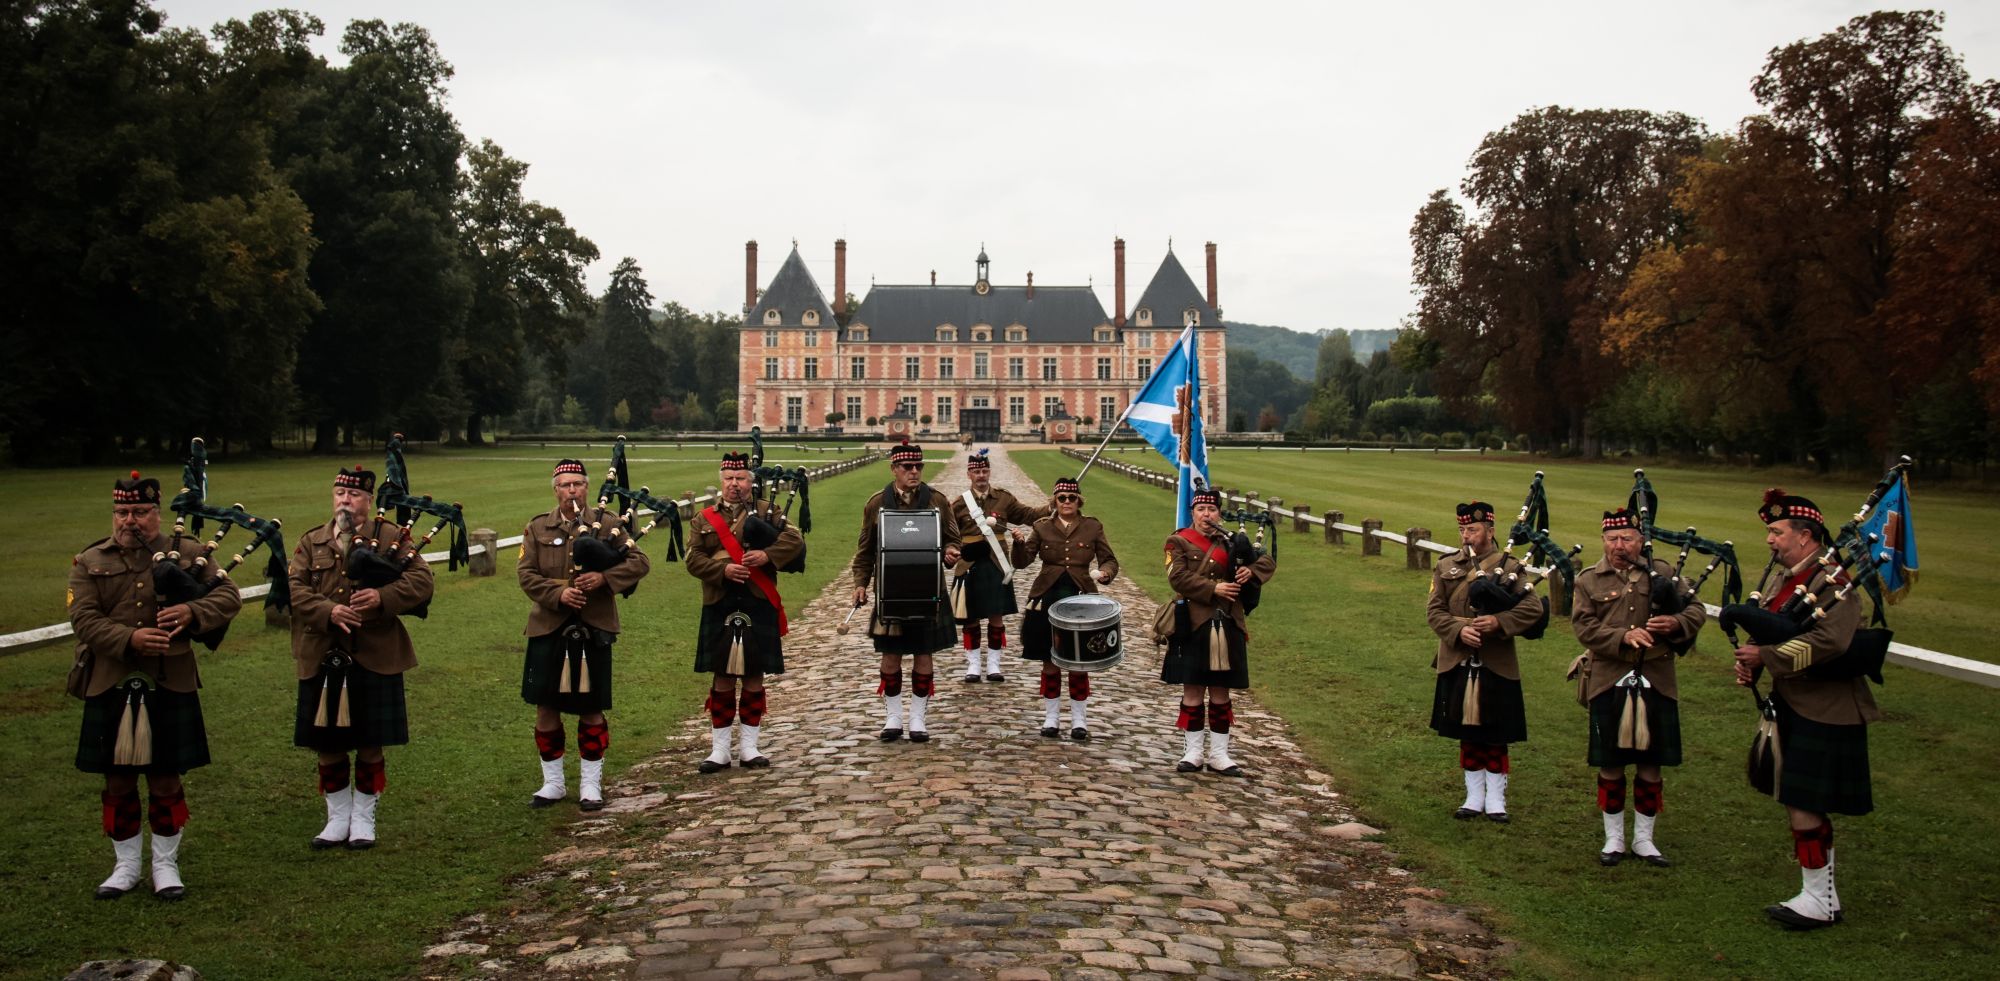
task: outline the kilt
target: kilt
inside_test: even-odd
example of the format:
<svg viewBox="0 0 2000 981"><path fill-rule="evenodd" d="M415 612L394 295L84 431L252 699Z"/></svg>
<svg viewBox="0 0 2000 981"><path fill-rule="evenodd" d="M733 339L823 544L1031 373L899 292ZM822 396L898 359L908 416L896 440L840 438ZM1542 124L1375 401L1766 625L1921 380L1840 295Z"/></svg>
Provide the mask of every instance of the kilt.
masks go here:
<svg viewBox="0 0 2000 981"><path fill-rule="evenodd" d="M1464 663L1453 669L1437 675L1430 725L1441 737L1489 745L1525 742L1527 737L1522 683L1518 680L1504 678L1490 669L1481 669L1479 705L1481 725L1465 725L1460 721L1464 695L1470 669Z"/></svg>
<svg viewBox="0 0 2000 981"><path fill-rule="evenodd" d="M1866 814L1873 810L1866 724L1840 725L1817 722L1799 715L1780 696L1775 698L1779 739L1784 756L1777 797L1781 804L1817 813Z"/></svg>
<svg viewBox="0 0 2000 981"><path fill-rule="evenodd" d="M1189 631L1175 634L1170 641L1162 665L1160 681L1171 685L1194 685L1244 690L1249 688L1247 661L1246 636L1231 619L1223 619L1223 630L1228 650L1229 670L1218 672L1209 670L1209 641L1211 630L1207 624L1202 624Z"/></svg>
<svg viewBox="0 0 2000 981"><path fill-rule="evenodd" d="M711 674L723 672L727 665L732 631L724 622L731 613L742 612L751 620L744 645L744 675L782 675L785 669L775 607L761 599L751 600L735 595L726 595L724 599L702 608L694 666L695 672Z"/></svg>
<svg viewBox="0 0 2000 981"><path fill-rule="evenodd" d="M998 564L984 556L972 561L970 569L956 580L965 584L966 621L978 621L1019 612L1011 579L1003 575ZM981 538L979 551L982 555L991 551Z"/></svg>
<svg viewBox="0 0 2000 981"><path fill-rule="evenodd" d="M299 682L293 745L321 752L338 753L360 748L405 745L409 742L403 674L376 674L354 663L343 671L322 670L316 677ZM324 688L328 703L328 723L335 722L344 674L350 709L350 727L314 727L320 697L331 672L331 685Z"/></svg>
<svg viewBox="0 0 2000 981"><path fill-rule="evenodd" d="M1053 637L1047 613L1048 607L1062 599L1081 594L1082 590L1066 575L1059 578L1039 597L1031 597L1028 610L1023 616L1021 627L1022 644L1020 655L1025 660L1048 662L1053 648Z"/></svg>
<svg viewBox="0 0 2000 981"><path fill-rule="evenodd" d="M1618 767L1637 764L1673 766L1683 762L1677 701L1662 695L1654 688L1643 688L1641 698L1646 710L1652 748L1643 751L1618 748L1620 720L1626 697L1626 689L1614 688L1591 700L1589 707L1588 764L1601 767Z"/></svg>
<svg viewBox="0 0 2000 981"><path fill-rule="evenodd" d="M927 620L886 622L877 620L871 611L870 633L875 652L900 656L931 654L957 645L956 626L947 600L940 600L934 616Z"/></svg>
<svg viewBox="0 0 2000 981"><path fill-rule="evenodd" d="M211 762L198 693L185 693L157 687L145 694L144 701L153 738L152 763L142 767L113 765L118 730L127 704L128 690L120 685L85 700L75 765L79 771L94 773L186 772Z"/></svg>
<svg viewBox="0 0 2000 981"><path fill-rule="evenodd" d="M570 623L549 634L529 639L526 649L520 695L527 704L552 707L563 713L588 714L604 711L612 707L612 645L617 635L578 623ZM590 691L580 692L582 669L588 667ZM572 691L565 693L560 691L562 675L567 670ZM564 656L566 647L580 644L581 650L572 650L568 658ZM574 641L567 637L573 626L580 632Z"/></svg>

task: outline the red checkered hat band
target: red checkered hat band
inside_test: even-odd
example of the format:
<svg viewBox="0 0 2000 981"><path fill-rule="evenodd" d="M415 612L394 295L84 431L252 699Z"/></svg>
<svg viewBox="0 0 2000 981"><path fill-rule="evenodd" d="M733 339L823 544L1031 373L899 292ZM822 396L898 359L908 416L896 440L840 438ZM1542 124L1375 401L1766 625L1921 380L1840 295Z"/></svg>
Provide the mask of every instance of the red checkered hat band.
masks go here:
<svg viewBox="0 0 2000 981"><path fill-rule="evenodd" d="M353 469L342 468L334 479L334 487L339 488L346 488L358 490L365 492L372 492L375 485L375 473L357 467Z"/></svg>
<svg viewBox="0 0 2000 981"><path fill-rule="evenodd" d="M905 443L894 447L889 454L893 463L923 462L923 454L920 446Z"/></svg>
<svg viewBox="0 0 2000 981"><path fill-rule="evenodd" d="M1795 504L1782 504L1764 509L1761 514L1765 523L1788 518L1809 521L1824 524L1822 513L1813 507Z"/></svg>
<svg viewBox="0 0 2000 981"><path fill-rule="evenodd" d="M1614 512L1607 512L1603 514L1602 531L1637 528L1636 518L1631 512L1621 509Z"/></svg>
<svg viewBox="0 0 2000 981"><path fill-rule="evenodd" d="M720 470L725 472L734 471L746 471L750 469L749 462L750 458L748 454L735 452L724 453L720 463Z"/></svg>
<svg viewBox="0 0 2000 981"><path fill-rule="evenodd" d="M150 478L141 478L139 472L135 470L130 472L130 478L121 479L114 484L113 497L113 504L158 504L160 500L160 488L157 480Z"/></svg>
<svg viewBox="0 0 2000 981"><path fill-rule="evenodd" d="M1080 483L1073 478L1059 478L1054 485L1054 493L1059 494L1069 493L1074 494L1080 494Z"/></svg>
<svg viewBox="0 0 2000 981"><path fill-rule="evenodd" d="M565 459L556 464L552 472L552 476L558 476L566 474L587 475L585 467L581 461L572 459Z"/></svg>
<svg viewBox="0 0 2000 981"><path fill-rule="evenodd" d="M1494 514L1491 505L1477 501L1461 504L1457 506L1457 521L1461 526L1480 522L1490 522L1494 520Z"/></svg>
<svg viewBox="0 0 2000 981"><path fill-rule="evenodd" d="M990 461L987 455L983 454L974 454L967 459L967 466L968 470L975 469L990 469Z"/></svg>
<svg viewBox="0 0 2000 981"><path fill-rule="evenodd" d="M1201 489L1193 492L1190 499L1190 506L1205 504L1220 507L1220 497L1219 492L1213 489Z"/></svg>

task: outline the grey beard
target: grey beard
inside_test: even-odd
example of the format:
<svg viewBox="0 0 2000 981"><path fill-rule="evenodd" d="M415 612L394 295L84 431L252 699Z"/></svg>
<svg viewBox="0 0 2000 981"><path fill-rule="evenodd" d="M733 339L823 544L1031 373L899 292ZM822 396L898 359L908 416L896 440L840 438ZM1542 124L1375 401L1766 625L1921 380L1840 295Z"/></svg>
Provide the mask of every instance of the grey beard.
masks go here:
<svg viewBox="0 0 2000 981"><path fill-rule="evenodd" d="M347 552L356 529L356 523L354 518L349 512L337 510L334 515L334 522L335 530L334 543L337 551L343 554Z"/></svg>

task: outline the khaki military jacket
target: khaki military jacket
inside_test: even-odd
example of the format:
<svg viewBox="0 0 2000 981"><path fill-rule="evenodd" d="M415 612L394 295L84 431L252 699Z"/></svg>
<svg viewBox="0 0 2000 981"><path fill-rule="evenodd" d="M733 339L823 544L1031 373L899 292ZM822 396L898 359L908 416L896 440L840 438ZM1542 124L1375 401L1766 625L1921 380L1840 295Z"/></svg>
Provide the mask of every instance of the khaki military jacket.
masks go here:
<svg viewBox="0 0 2000 981"><path fill-rule="evenodd" d="M1826 724L1853 725L1876 721L1882 718L1866 678L1819 680L1804 675L1807 669L1844 656L1862 620L1864 595L1858 587L1836 603L1831 600L1840 585L1818 572L1808 586L1817 604L1825 608L1827 614L1800 636L1776 645L1759 645L1759 653L1776 693L1795 711L1806 718ZM1789 569L1774 568L1757 590L1767 598L1790 578Z"/></svg>
<svg viewBox="0 0 2000 981"><path fill-rule="evenodd" d="M851 563L851 572L857 588L870 588L876 569L877 516L885 507L894 510L936 509L940 514L940 549L961 545L959 525L953 518L953 512L948 496L930 487L930 501L921 503L905 497L900 491L891 489L876 493L865 502L856 554ZM895 501L885 504L885 494L895 496Z"/></svg>
<svg viewBox="0 0 2000 981"><path fill-rule="evenodd" d="M348 603L357 585L346 576L344 554L336 550L332 521L306 532L293 551L289 567L292 602L291 623L296 674L301 681L315 677L325 656L339 644L366 670L380 674L397 674L417 666L412 642L399 617L433 596L434 578L427 562L418 557L409 562L401 578L379 590L381 605L363 615L363 623L350 634L331 625L333 607ZM385 542L398 540L402 529L392 521L367 518L360 523L360 533Z"/></svg>
<svg viewBox="0 0 2000 981"><path fill-rule="evenodd" d="M1218 613L1231 619L1248 636L1246 615L1239 602L1216 596L1215 586L1222 581L1234 581L1232 567L1226 560L1227 538L1222 536L1211 539L1215 549L1223 552L1225 559L1220 560L1203 554L1197 546L1181 537L1178 532L1165 540L1167 573L1170 585L1179 596L1187 601L1191 623L1198 629ZM1252 565L1253 576L1260 582L1268 582L1276 572L1274 561L1267 552Z"/></svg>
<svg viewBox="0 0 2000 981"><path fill-rule="evenodd" d="M734 583L727 578L726 568L733 560L714 528L698 512L691 525L685 560L687 572L702 582L702 602L704 606L721 602L733 588L764 602L763 591L751 583ZM753 511L762 519L782 527L777 541L765 549L769 562L764 568L775 576L777 569L792 561L806 547L801 532L770 501L753 501L746 505L718 503L714 505L734 536L741 542L744 522Z"/></svg>
<svg viewBox="0 0 2000 981"><path fill-rule="evenodd" d="M989 493L983 498L975 497L983 513L995 518L994 535L1002 540L1003 547L1008 547L1005 536L1009 525L1027 524L1052 511L1048 505L1030 509L1008 490L989 486ZM990 547L961 495L951 495L953 517L958 522L962 553L961 560L953 570L955 575L965 575L976 561L989 561Z"/></svg>
<svg viewBox="0 0 2000 981"><path fill-rule="evenodd" d="M571 557L577 522L551 511L537 516L526 526L517 558L517 577L523 591L533 603L524 633L528 637L546 636L560 629L573 613L589 627L615 634L621 630L616 597L636 585L650 570L650 560L635 542L629 542L625 559L603 572L605 587L586 594L586 605L577 611L561 603L560 596L572 578ZM600 538L608 535L624 525L622 519L614 512L607 509L600 520L590 508L584 514L593 522L601 522Z"/></svg>
<svg viewBox="0 0 2000 981"><path fill-rule="evenodd" d="M144 550L121 548L113 537L99 540L74 557L68 580L68 614L77 639L78 654L88 649L95 658L86 696L102 694L135 670L151 675L157 684L178 692L195 692L200 685L191 637L219 626L233 618L241 608L240 592L226 575L213 591L188 605L194 622L171 638L169 650L161 656L139 654L130 649L132 635L140 628L156 626L158 603L152 580L153 555L169 549L171 535L157 535L152 546ZM203 543L193 538L181 538L181 567L190 568Z"/></svg>
<svg viewBox="0 0 2000 981"><path fill-rule="evenodd" d="M1594 698L1611 688L1637 665L1643 678L1665 697L1678 700L1674 646L1685 650L1707 618L1704 606L1696 599L1678 617L1679 627L1671 636L1657 638L1654 647L1642 649L1623 644L1623 637L1632 628L1643 628L1652 613L1650 601L1650 576L1638 565L1619 573L1606 558L1579 573L1574 583L1572 624L1578 639L1590 656L1590 683L1585 697ZM1653 569L1663 576L1673 576L1672 564L1654 558Z"/></svg>
<svg viewBox="0 0 2000 981"><path fill-rule="evenodd" d="M1017 568L1039 559L1043 564L1029 591L1029 597L1041 596L1065 576L1083 592L1096 593L1099 586L1089 573L1094 560L1103 576L1116 577L1119 565L1101 523L1097 518L1080 515L1075 524L1066 531L1058 517L1051 515L1034 520L1029 540L1011 542L1011 560Z"/></svg>
<svg viewBox="0 0 2000 981"><path fill-rule="evenodd" d="M1476 655L1486 668L1507 679L1519 681L1521 677L1514 638L1538 622L1543 608L1540 600L1531 596L1507 611L1495 615L1500 631L1482 633L1482 646L1475 648L1462 643L1461 630L1479 616L1470 606L1470 589L1475 573L1483 569L1488 576L1528 575L1519 561L1496 546L1489 546L1488 550L1474 558L1465 548L1436 561L1427 608L1428 625L1440 640L1433 668L1442 675Z"/></svg>

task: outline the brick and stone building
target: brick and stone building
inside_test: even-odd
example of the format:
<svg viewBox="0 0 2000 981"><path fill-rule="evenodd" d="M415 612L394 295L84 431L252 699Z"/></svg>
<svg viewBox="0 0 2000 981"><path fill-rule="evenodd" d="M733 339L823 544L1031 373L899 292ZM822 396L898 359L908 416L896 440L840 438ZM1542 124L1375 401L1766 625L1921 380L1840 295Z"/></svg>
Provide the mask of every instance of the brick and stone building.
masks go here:
<svg viewBox="0 0 2000 981"><path fill-rule="evenodd" d="M1114 241L1114 313L1108 315L1091 286L1038 286L1031 271L1018 283L997 282L982 248L970 283L903 285L873 285L854 310L846 309L846 242L836 241L833 300L830 304L794 247L766 288L758 292L757 242L746 245L745 316L740 347L737 425L773 432L797 432L823 428L830 413L844 413L849 431L873 417L891 436L929 429L933 438L968 432L980 440L1029 436L1042 420L1063 419L1068 425L1047 425L1050 437L1099 431L1116 421L1188 322L1195 323L1203 389L1202 417L1209 433L1225 429L1227 400L1226 339L1217 302L1216 246L1206 245L1207 292L1198 289L1170 248L1127 318L1124 241Z"/></svg>

